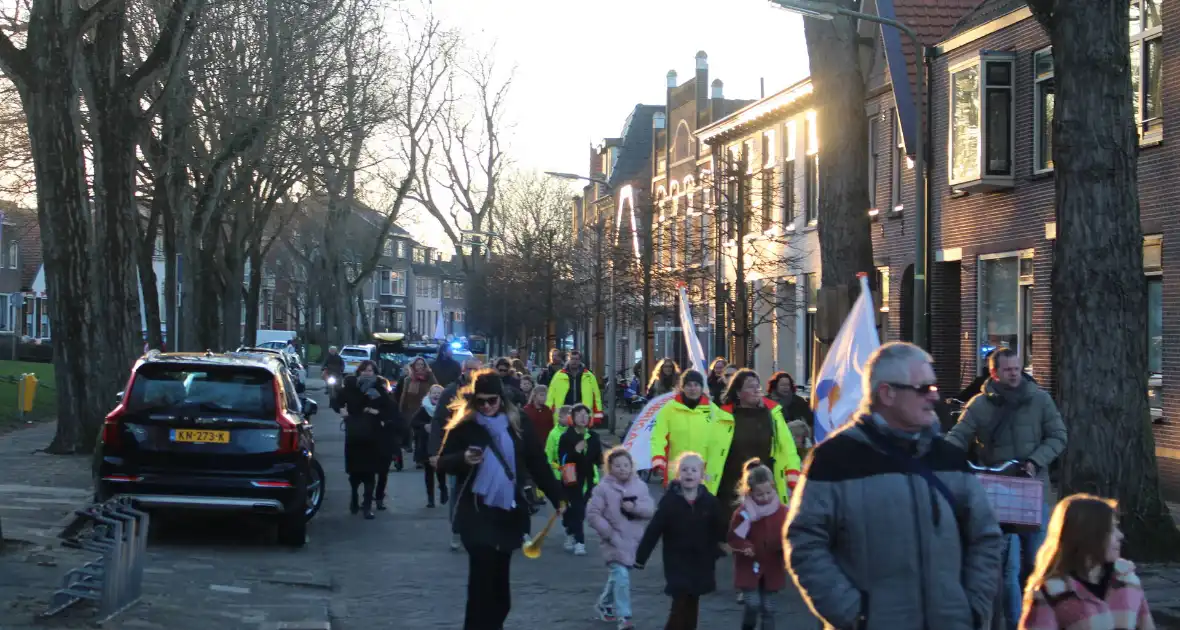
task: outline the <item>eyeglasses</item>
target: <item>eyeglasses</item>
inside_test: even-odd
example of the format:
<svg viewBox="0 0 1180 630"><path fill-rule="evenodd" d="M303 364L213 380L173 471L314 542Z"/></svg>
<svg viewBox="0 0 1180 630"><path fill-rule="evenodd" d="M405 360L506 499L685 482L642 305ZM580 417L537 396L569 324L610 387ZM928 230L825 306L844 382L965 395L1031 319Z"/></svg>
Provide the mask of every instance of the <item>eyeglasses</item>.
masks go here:
<svg viewBox="0 0 1180 630"><path fill-rule="evenodd" d="M496 395L491 396L477 396L476 401L477 405L481 407L488 407L497 405L500 401L500 397Z"/></svg>
<svg viewBox="0 0 1180 630"><path fill-rule="evenodd" d="M896 383L886 383L892 388L912 391L920 395L927 395L931 393L937 393L939 390L937 384L931 383L919 385L915 385Z"/></svg>

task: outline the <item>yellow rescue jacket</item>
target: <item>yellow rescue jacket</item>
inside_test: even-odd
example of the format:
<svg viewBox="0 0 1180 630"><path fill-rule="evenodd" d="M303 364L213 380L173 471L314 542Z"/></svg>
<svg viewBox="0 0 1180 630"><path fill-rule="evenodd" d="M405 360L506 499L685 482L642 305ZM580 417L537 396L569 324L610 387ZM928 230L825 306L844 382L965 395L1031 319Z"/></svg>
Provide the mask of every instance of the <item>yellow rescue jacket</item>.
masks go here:
<svg viewBox="0 0 1180 630"><path fill-rule="evenodd" d="M664 405L657 414L651 437L652 468L665 468L665 485L678 474L674 465L677 458L685 452L695 452L708 462L708 448L712 431L710 427L718 409L707 397L703 395L697 406L691 409L684 404L683 394L677 393L675 397Z"/></svg>

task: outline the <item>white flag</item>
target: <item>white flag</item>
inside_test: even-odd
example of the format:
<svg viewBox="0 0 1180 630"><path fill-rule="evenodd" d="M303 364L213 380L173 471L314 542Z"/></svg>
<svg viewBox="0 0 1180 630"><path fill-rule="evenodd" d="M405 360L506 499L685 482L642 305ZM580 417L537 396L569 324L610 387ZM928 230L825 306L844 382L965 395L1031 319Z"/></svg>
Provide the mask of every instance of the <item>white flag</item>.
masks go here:
<svg viewBox="0 0 1180 630"><path fill-rule="evenodd" d="M444 322L443 311L439 310L435 329L433 337L436 339L441 340L446 338L445 326Z"/></svg>
<svg viewBox="0 0 1180 630"><path fill-rule="evenodd" d="M811 404L815 414L814 436L817 443L849 420L859 407L863 393L863 382L862 377L868 358L880 345L875 322L874 307L867 276L861 273L861 292L837 335L821 368L814 378L815 385L812 389Z"/></svg>
<svg viewBox="0 0 1180 630"><path fill-rule="evenodd" d="M687 295L686 286L682 284L679 288L681 326L685 339L685 343L693 369L699 372L702 376L706 375L706 360L691 312Z"/></svg>
<svg viewBox="0 0 1180 630"><path fill-rule="evenodd" d="M668 392L652 399L634 419L621 445L632 455L635 470L646 470L651 468L651 439L657 414L664 405L675 397L676 392Z"/></svg>

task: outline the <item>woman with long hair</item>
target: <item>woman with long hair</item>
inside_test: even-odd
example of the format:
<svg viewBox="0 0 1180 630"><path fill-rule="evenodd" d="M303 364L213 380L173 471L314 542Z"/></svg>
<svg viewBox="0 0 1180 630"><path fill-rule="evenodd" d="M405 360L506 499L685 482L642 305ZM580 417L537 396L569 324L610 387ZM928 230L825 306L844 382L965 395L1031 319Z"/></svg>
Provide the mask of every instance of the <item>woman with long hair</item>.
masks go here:
<svg viewBox="0 0 1180 630"><path fill-rule="evenodd" d="M796 385L792 376L788 372L780 371L772 375L768 382L766 397L779 404L783 411L783 415L794 437L797 449L802 457L812 445L814 418L814 414L808 401L798 395Z"/></svg>
<svg viewBox="0 0 1180 630"><path fill-rule="evenodd" d="M408 367L408 373L401 381L395 393L401 418L406 419L413 419L422 405L423 401L432 387L437 384L437 380L425 359L421 356L413 358ZM395 451L394 462L398 471L403 470L403 462L401 454L402 449L399 444ZM419 454L415 453L415 459L420 461Z"/></svg>
<svg viewBox="0 0 1180 630"><path fill-rule="evenodd" d="M724 390L726 382L724 373L727 363L724 357L719 356L714 359L710 365L709 371L707 379L707 384L710 397L714 401L719 400Z"/></svg>
<svg viewBox="0 0 1180 630"><path fill-rule="evenodd" d="M746 461L756 458L772 467L778 495L783 503L789 503L789 495L800 475L800 460L794 439L783 418L781 405L764 396L760 378L752 369L741 369L735 373L719 403L707 459L708 488L721 500L728 519L737 504L739 497L739 485L744 475Z"/></svg>
<svg viewBox="0 0 1180 630"><path fill-rule="evenodd" d="M647 389L647 396L649 400L654 397L675 391L678 385L681 371L679 366L673 359L666 357L658 362L650 377Z"/></svg>
<svg viewBox="0 0 1180 630"><path fill-rule="evenodd" d="M453 500L455 527L468 554L469 560L465 630L502 629L511 608L510 565L513 552L520 547L530 528L530 516L524 484L525 472L538 484L559 512L564 509L560 502L561 488L548 465L540 442L530 422L523 422L518 409L504 395L504 385L496 371L484 369L474 373L468 384L461 389L450 407L452 412L438 461L439 471L456 476L458 490Z"/></svg>
<svg viewBox="0 0 1180 630"><path fill-rule="evenodd" d="M343 424L345 431L345 465L351 487L350 511L355 515L363 509L365 519L373 519L374 490L378 492L378 509L384 509L384 483L380 483L381 476L387 478L393 449L396 445L397 409L390 395L391 388L384 378L377 376L377 365L372 361L365 360L359 364L354 374L346 377L339 397L346 412ZM357 493L363 488L363 505Z"/></svg>
<svg viewBox="0 0 1180 630"><path fill-rule="evenodd" d="M1134 571L1134 565L1121 557L1123 534L1118 527L1116 502L1087 494L1074 494L1059 502L1051 515L1046 539L1037 555L1036 565L1025 590L1023 617L1019 627L1026 630L1063 630L1069 628L1084 628L1088 630L1154 630L1155 626L1141 583Z"/></svg>

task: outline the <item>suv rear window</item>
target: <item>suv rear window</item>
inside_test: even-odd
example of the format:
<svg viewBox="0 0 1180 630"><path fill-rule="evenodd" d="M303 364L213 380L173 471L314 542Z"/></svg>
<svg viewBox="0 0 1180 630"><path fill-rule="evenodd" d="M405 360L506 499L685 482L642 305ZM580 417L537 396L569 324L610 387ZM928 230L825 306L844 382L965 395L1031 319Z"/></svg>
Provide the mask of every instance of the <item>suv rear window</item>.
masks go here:
<svg viewBox="0 0 1180 630"><path fill-rule="evenodd" d="M345 348L340 353L342 357L365 358L365 359L369 358L369 352L363 349L359 349Z"/></svg>
<svg viewBox="0 0 1180 630"><path fill-rule="evenodd" d="M272 374L267 370L225 366L191 366L158 364L142 366L137 374L130 394L127 398L128 410L134 412L176 413L183 412L222 412L251 417L271 418L275 416L275 393Z"/></svg>

